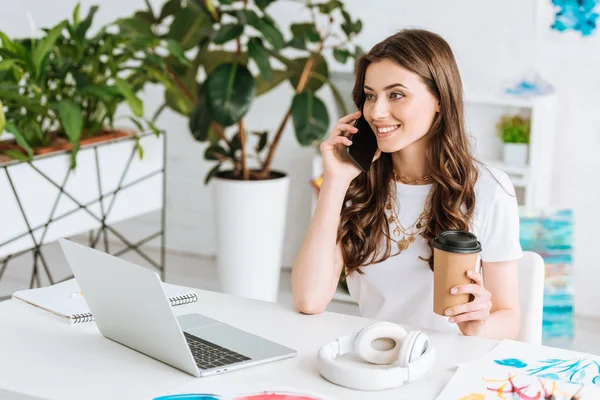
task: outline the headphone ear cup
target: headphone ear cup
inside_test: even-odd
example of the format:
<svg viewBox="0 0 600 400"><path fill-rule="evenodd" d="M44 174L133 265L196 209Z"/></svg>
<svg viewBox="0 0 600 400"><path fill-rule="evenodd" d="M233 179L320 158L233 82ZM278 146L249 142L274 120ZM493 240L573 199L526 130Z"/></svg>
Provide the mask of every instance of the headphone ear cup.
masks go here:
<svg viewBox="0 0 600 400"><path fill-rule="evenodd" d="M399 358L400 366L403 367L408 367L408 365L416 360L425 353L429 345L429 339L427 335L423 332L419 331L410 331L407 335L402 346L400 350Z"/></svg>
<svg viewBox="0 0 600 400"><path fill-rule="evenodd" d="M374 364L390 364L396 361L406 336L406 331L400 326L396 324L387 322L383 322L372 325L365 328L358 333L355 342L355 351L364 360ZM373 348L372 343L378 339L390 339L395 342L392 349L382 351Z"/></svg>

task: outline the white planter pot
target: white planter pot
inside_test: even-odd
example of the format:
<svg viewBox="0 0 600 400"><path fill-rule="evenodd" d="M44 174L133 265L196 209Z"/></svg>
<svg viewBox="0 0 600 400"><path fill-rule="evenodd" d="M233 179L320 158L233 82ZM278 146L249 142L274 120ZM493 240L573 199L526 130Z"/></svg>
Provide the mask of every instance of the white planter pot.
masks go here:
<svg viewBox="0 0 600 400"><path fill-rule="evenodd" d="M138 179L162 170L164 165L164 135L146 134L139 139L145 155L142 160L135 154L125 175L125 169L133 151L135 142L131 137L85 146L78 152L76 169L70 173L64 187L65 194L61 194L57 186L62 186L69 170L71 154L67 152L59 152L37 157L30 163L17 162L0 165L0 258L36 247L32 237L28 230L28 226L32 228L34 240L40 244L52 242L60 238L87 232L101 227L102 212L99 199L103 195L102 204L106 213L114 197L114 204L106 218L106 223L110 225L126 219L160 209L162 205L162 173L157 173L133 185L127 186ZM115 195L124 174L120 191ZM78 204L86 206L87 210L80 208ZM96 160L96 147L98 156Z"/></svg>
<svg viewBox="0 0 600 400"><path fill-rule="evenodd" d="M527 165L528 159L528 145L520 143L504 143L503 154L503 159L504 163L511 166L524 167Z"/></svg>
<svg viewBox="0 0 600 400"><path fill-rule="evenodd" d="M217 261L220 284L223 292L237 296L276 302L278 295L282 255L285 231L289 182L289 178L285 174L281 178L259 181L242 181L215 177L212 182L214 191L215 220L217 239Z"/></svg>

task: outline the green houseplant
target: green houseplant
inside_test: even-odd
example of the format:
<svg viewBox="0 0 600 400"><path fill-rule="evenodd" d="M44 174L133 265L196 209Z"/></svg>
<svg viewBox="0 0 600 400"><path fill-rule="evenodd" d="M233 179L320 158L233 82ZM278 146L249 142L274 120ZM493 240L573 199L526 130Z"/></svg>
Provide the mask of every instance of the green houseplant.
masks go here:
<svg viewBox="0 0 600 400"><path fill-rule="evenodd" d="M505 164L512 166L525 167L527 164L528 146L530 138L530 119L517 115L511 116L503 116L497 124L497 133L503 143L503 160Z"/></svg>
<svg viewBox="0 0 600 400"><path fill-rule="evenodd" d="M217 263L222 291L237 295L275 301L277 297L286 220L289 178L285 171L273 171L272 165L287 124L292 123L297 142L302 146L311 146L326 136L330 121L328 110L318 92L324 87L330 88L339 107L345 111L344 100L329 78L328 54L339 63L348 63L363 52L352 42L362 28L361 20L352 18L340 0L315 1L311 0L168 0L159 11L149 7L136 13L136 18L149 24L155 37L177 41L190 62L186 65L177 57L163 58L177 88L166 88L164 104L155 115L154 122L165 108L169 108L188 118L190 132L196 140L205 143L204 158L213 164L204 179L205 184L213 181ZM279 122L271 132L261 127L247 126L246 116L256 99L267 94L280 85L291 85L292 95L278 100L287 104L283 115L273 117ZM301 17L284 30L272 15L274 7L291 7L288 12Z"/></svg>
<svg viewBox="0 0 600 400"><path fill-rule="evenodd" d="M287 123L292 120L298 144L307 147L327 134L329 115L325 105L316 93L325 85L330 87L339 105L344 104L339 92L329 79L329 66L323 54L330 52L338 62L344 63L360 54L361 50L351 42L362 29L362 21L352 19L341 1L239 0L193 0L189 1L169 0L163 6L159 14L150 9L137 12L136 17L151 24L153 32L159 33L159 37L178 41L190 60L188 65L183 65L180 58L166 57L165 62L184 97L177 95L172 88L167 88L165 95L165 106L155 115L156 119L164 107L168 107L188 117L190 130L196 140L207 143L205 158L216 163L206 177L206 182L223 170L229 167L226 175L233 179L250 180L270 179L273 160ZM288 111L283 115L276 131L270 132L246 126L244 119L253 101L286 81L296 93L289 101ZM292 23L285 35L268 11L272 4L285 2L302 6L311 19ZM255 168L249 168L250 149L256 153L251 156L255 162ZM294 58L285 54L294 52Z"/></svg>
<svg viewBox="0 0 600 400"><path fill-rule="evenodd" d="M98 7L91 7L86 17L81 18L79 3L74 10L70 20L63 20L53 27L45 30L41 38L12 39L0 31L0 97L6 109L6 130L16 138L13 143L3 143L0 151L12 158L22 160L31 160L34 155L65 149L72 149L72 167L76 166L76 155L82 143L129 134L115 129L115 115L120 104L128 104L132 114L127 118L140 130L152 130L159 135L159 129L149 120L144 117L144 105L137 93L148 83L169 82L163 59L157 53L165 51L175 57L180 56L185 63L179 44L173 41L139 39L144 35L144 29L135 18L120 19L102 27L92 36L89 30Z"/></svg>

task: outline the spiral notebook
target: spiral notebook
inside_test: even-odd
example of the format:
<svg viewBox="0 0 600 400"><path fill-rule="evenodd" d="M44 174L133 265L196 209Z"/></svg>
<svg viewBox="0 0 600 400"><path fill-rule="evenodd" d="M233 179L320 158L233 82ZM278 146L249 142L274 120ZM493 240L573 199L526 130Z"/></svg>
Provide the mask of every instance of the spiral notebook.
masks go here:
<svg viewBox="0 0 600 400"><path fill-rule="evenodd" d="M53 285L40 288L23 290L19 291L13 293L12 298L26 303L37 308L50 313L71 324L90 322L94 320L88 306L75 278ZM163 282L162 283L165 293L172 306L177 306L190 303L197 301L197 295L193 292L179 286Z"/></svg>

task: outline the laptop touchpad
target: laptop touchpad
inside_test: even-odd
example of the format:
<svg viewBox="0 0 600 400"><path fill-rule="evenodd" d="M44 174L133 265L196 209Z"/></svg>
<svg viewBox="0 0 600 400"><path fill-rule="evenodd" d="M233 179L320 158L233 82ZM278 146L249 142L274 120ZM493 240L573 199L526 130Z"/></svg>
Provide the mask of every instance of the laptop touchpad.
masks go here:
<svg viewBox="0 0 600 400"><path fill-rule="evenodd" d="M195 313L177 316L177 319L180 325L182 330L187 330L204 327L208 326L221 324L221 322L202 315Z"/></svg>

